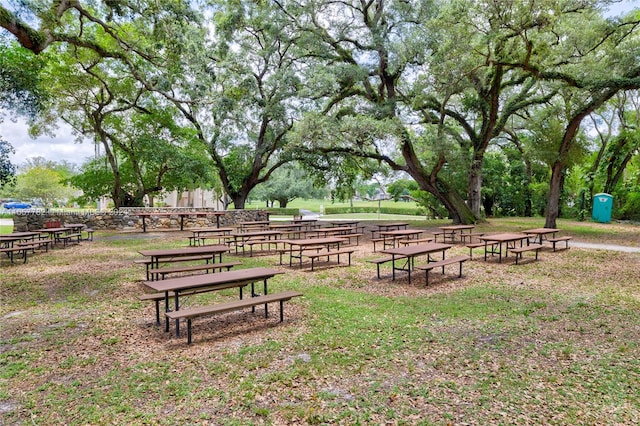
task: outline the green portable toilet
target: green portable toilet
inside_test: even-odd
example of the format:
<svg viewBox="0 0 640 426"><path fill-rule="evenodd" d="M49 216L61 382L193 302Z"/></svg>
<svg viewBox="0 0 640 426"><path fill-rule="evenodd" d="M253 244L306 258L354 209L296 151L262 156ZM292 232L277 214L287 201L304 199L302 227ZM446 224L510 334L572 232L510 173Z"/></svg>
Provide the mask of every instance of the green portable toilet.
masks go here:
<svg viewBox="0 0 640 426"><path fill-rule="evenodd" d="M593 203L592 219L597 222L604 223L609 223L611 219L611 215L613 203L613 196L609 194L605 193L594 194Z"/></svg>

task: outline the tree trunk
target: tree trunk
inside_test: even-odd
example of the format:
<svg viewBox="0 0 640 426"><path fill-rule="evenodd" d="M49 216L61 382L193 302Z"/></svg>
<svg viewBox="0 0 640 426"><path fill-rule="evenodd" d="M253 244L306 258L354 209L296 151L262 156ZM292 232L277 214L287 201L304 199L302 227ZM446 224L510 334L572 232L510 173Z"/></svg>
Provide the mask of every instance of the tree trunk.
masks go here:
<svg viewBox="0 0 640 426"><path fill-rule="evenodd" d="M469 173L468 196L468 200L469 206L476 219L481 219L481 213L482 199L481 195L482 185L482 167L484 151L480 152L475 151L473 155L473 159Z"/></svg>
<svg viewBox="0 0 640 426"><path fill-rule="evenodd" d="M243 193L237 193L235 194L229 194L234 205L234 209L239 210L241 210L245 208L246 198L247 198L245 194Z"/></svg>
<svg viewBox="0 0 640 426"><path fill-rule="evenodd" d="M563 174L564 165L559 159L552 165L552 173L550 181L549 195L547 205L545 227L550 228L556 228L556 222L559 215L559 204L561 189L563 185L563 180L564 172Z"/></svg>

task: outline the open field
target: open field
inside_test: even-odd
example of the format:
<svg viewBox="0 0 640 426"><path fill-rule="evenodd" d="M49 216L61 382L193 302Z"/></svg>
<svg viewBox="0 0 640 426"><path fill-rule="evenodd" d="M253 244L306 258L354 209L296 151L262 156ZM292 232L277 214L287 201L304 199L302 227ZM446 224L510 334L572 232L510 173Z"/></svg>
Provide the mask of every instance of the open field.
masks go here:
<svg viewBox="0 0 640 426"><path fill-rule="evenodd" d="M321 267L314 271L278 266L277 255L238 257L244 267L263 266L282 268L286 273L270 280L270 291L299 290L305 295L285 305L285 323L279 324L276 314L265 320L261 309L195 320L193 345L154 326L154 306L136 299L143 291L144 268L131 263L142 249L186 246L186 232L134 233L96 232L95 241L32 256L27 264L10 265L2 258L0 297L0 424L73 425L102 424L216 425L383 424L415 425L484 424L618 425L640 423L640 253L579 249L580 242L640 247L640 225L559 221L557 225L575 236L576 246L554 253L545 249L538 260L520 265L472 260L463 265L463 279L455 279L454 266L444 275L432 271L428 288L420 275L409 285L405 277L392 282L388 276L377 281L375 266L365 261L377 257L368 241L358 247L351 266ZM494 219L477 227L486 233L542 227L543 219ZM191 298L193 304L238 297L232 290ZM419 220L411 224L432 231L440 222ZM469 252L457 245L447 256Z"/></svg>

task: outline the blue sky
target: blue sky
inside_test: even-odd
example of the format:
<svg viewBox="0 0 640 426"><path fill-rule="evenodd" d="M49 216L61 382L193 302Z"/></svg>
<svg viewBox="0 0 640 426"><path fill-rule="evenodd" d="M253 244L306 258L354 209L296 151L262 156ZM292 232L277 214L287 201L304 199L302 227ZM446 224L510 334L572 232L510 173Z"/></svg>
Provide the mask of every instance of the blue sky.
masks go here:
<svg viewBox="0 0 640 426"><path fill-rule="evenodd" d="M11 121L5 118L0 124L0 135L12 145L16 152L10 156L10 161L17 165L24 163L26 159L40 156L48 160L57 161L65 160L79 165L95 155L95 145L90 141L78 143L70 128L65 123L60 123L55 137L43 136L34 139L29 136L27 126L23 120ZM640 6L640 0L626 0L611 6L609 14L614 17Z"/></svg>

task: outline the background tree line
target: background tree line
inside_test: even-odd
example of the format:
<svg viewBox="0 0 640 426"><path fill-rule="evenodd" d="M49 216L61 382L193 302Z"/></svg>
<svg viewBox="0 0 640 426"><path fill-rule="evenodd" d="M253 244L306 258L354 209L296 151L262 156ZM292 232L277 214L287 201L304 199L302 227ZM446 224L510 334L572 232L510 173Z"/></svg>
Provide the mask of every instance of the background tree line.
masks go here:
<svg viewBox="0 0 640 426"><path fill-rule="evenodd" d="M96 4L79 2L22 2L20 8L0 7L0 24L13 38L4 38L3 48L23 61L33 60L25 48L36 54L42 64L29 82L3 81L4 93L28 93L38 100L30 112L36 130L45 131L58 117L71 124L79 134L101 145L103 158L85 168L76 182L87 194L108 193L119 206L139 204L142 197L166 189L218 185L239 209L252 191L268 185L285 165L296 163L319 184L330 184L340 196L353 195L356 182L380 174L407 176L417 185L413 198L463 224L494 214L546 214L546 226L554 226L559 214L582 214L595 191L613 192L623 212L633 212L639 196L638 167L637 90L640 85L638 9L622 17L607 17L604 12L610 0L464 0L454 1L400 0L272 2L226 1L192 2L144 1L133 3L117 1ZM97 177L109 184L92 193ZM3 72L12 73L11 67L2 63Z"/></svg>

